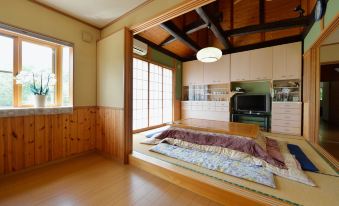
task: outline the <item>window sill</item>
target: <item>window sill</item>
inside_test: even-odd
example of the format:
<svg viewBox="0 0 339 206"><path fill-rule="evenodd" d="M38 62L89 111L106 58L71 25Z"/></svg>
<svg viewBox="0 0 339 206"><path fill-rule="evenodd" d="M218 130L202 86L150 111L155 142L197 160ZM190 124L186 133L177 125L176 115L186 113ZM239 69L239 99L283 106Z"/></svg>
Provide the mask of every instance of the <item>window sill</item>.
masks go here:
<svg viewBox="0 0 339 206"><path fill-rule="evenodd" d="M21 116L40 115L46 115L59 114L72 113L73 111L73 106L59 106L57 107L46 107L42 108L24 107L6 107L0 108L0 117L12 117Z"/></svg>

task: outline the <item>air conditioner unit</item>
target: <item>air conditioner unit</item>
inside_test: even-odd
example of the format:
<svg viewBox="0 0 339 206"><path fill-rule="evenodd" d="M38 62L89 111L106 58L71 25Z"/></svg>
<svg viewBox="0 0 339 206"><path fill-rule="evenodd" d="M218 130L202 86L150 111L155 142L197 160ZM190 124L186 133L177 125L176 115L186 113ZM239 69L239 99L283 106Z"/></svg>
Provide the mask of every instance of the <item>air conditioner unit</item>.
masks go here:
<svg viewBox="0 0 339 206"><path fill-rule="evenodd" d="M147 44L144 43L136 39L133 39L133 53L143 56L145 56L147 53L147 48L148 48Z"/></svg>

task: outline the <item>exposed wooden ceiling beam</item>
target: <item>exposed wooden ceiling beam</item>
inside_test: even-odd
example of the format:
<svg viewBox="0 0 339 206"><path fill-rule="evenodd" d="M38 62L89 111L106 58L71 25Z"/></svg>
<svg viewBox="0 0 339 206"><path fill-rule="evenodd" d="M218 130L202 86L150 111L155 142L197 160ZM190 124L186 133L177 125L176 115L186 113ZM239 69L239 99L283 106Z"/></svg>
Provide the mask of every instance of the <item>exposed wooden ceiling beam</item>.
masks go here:
<svg viewBox="0 0 339 206"><path fill-rule="evenodd" d="M239 36L261 32L266 32L280 30L296 27L304 27L308 25L309 23L309 16L304 16L302 17L294 18L278 21L261 24L243 27L241 28L229 30L224 32L224 35L227 37Z"/></svg>
<svg viewBox="0 0 339 206"><path fill-rule="evenodd" d="M136 35L132 36L136 39L137 39L142 42L143 42L149 46L167 55L180 61L186 61L187 59L181 57L168 50L163 48L152 42L146 39L139 35Z"/></svg>
<svg viewBox="0 0 339 206"><path fill-rule="evenodd" d="M196 52L200 49L198 45L189 37L183 32L174 24L170 21L166 22L163 23L159 25L174 37L179 40L191 49Z"/></svg>
<svg viewBox="0 0 339 206"><path fill-rule="evenodd" d="M265 23L265 0L259 0L259 23L261 24Z"/></svg>
<svg viewBox="0 0 339 206"><path fill-rule="evenodd" d="M190 34L198 31L202 29L207 28L207 24L202 20L200 19L184 27L183 32L187 33L185 34ZM164 41L160 43L160 46L164 46L170 43L171 43L176 40L176 38L172 36L167 37Z"/></svg>
<svg viewBox="0 0 339 206"><path fill-rule="evenodd" d="M278 45L291 43L295 42L302 41L302 35L294 35L296 36L291 36L278 39L271 40L248 45L237 47L235 47L229 50L223 50L223 54L235 53L245 51L262 48L274 46Z"/></svg>
<svg viewBox="0 0 339 206"><path fill-rule="evenodd" d="M201 8L197 8L196 11L203 21L210 26L210 28L213 33L222 44L223 44L225 50L231 48L231 45L229 41L225 35L223 34L223 30L218 22L217 22L206 13L204 9L200 7Z"/></svg>

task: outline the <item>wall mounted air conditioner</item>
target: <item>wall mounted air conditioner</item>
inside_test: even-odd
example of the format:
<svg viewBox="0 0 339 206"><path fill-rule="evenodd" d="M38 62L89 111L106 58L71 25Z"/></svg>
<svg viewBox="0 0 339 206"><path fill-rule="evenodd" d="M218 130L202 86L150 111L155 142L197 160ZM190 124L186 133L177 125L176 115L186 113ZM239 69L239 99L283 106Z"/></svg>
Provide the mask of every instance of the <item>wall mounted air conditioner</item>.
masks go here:
<svg viewBox="0 0 339 206"><path fill-rule="evenodd" d="M134 38L133 41L133 53L143 56L145 56L147 53L147 48L148 48L147 44L144 43Z"/></svg>

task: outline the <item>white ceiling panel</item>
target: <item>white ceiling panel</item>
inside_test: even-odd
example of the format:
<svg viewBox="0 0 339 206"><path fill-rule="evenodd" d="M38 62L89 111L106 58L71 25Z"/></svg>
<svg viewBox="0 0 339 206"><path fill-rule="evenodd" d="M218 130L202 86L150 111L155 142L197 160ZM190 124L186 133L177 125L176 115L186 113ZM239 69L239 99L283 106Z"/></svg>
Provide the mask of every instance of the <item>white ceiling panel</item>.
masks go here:
<svg viewBox="0 0 339 206"><path fill-rule="evenodd" d="M69 15L100 28L103 27L121 16L137 7L142 4L149 0L36 0L37 2Z"/></svg>

